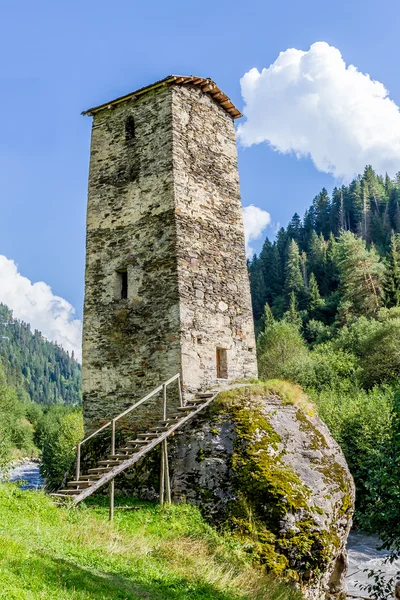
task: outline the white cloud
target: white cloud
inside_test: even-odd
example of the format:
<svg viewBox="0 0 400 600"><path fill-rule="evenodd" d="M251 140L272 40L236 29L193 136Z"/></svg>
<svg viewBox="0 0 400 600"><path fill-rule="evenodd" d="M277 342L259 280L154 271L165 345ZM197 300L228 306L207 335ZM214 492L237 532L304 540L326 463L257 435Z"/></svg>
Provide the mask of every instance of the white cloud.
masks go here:
<svg viewBox="0 0 400 600"><path fill-rule="evenodd" d="M243 216L246 245L246 254L249 259L255 254L253 248L249 245L250 241L259 239L265 229L271 223L271 215L266 211L253 205L248 206L243 208Z"/></svg>
<svg viewBox="0 0 400 600"><path fill-rule="evenodd" d="M294 152L298 158L310 156L318 170L332 174L336 177L348 181L368 164L381 173L388 172L392 177L400 168L400 109L388 96L388 92L382 83L375 81L352 65L346 65L338 49L323 42L316 42L306 52L295 49L289 49L281 53L274 63L260 72L254 67L241 78L242 93L245 103L244 114L247 119L238 129L240 140L246 146L263 142L270 144L273 149L283 153Z"/></svg>
<svg viewBox="0 0 400 600"><path fill-rule="evenodd" d="M13 317L31 324L32 329L37 329L48 339L57 343L70 352L73 350L77 359L81 361L81 342L82 328L81 321L74 317L75 310L69 302L62 298L53 294L51 288L44 282L33 283L27 278L20 274L14 261L0 254L0 302L8 306L13 312Z"/></svg>

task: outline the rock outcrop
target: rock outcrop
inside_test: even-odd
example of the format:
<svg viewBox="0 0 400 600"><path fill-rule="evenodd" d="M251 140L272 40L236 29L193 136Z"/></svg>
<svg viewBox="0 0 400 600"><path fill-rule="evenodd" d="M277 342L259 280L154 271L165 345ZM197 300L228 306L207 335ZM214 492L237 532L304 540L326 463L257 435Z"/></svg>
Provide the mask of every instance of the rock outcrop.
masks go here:
<svg viewBox="0 0 400 600"><path fill-rule="evenodd" d="M191 428L177 436L170 450L173 500L183 500L198 505L209 519L233 530L260 561L277 574L292 579L310 600L336 600L344 598L347 559L345 547L352 520L355 493L353 481L341 450L317 415L314 407L300 389L283 382L240 387L220 394L206 415L201 416Z"/></svg>
<svg viewBox="0 0 400 600"><path fill-rule="evenodd" d="M346 542L352 521L355 490L343 453L301 389L285 382L274 381L263 384L241 385L221 393L205 413L169 442L170 469L173 502L185 501L197 505L211 522L232 531L255 558L279 576L293 581L308 600L344 600L347 565ZM159 456L155 452L133 472L117 483L118 489L136 493L144 499L155 500L158 494Z"/></svg>

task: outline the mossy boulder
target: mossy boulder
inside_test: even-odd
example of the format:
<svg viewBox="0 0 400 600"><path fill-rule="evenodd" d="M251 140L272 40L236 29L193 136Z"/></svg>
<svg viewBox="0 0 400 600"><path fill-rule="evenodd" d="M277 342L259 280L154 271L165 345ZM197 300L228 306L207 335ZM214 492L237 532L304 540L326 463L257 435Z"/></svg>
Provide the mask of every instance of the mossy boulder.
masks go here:
<svg viewBox="0 0 400 600"><path fill-rule="evenodd" d="M345 598L345 575L347 564L345 546L352 519L354 503L354 484L342 452L317 414L315 408L298 387L282 382L275 381L261 384L241 385L219 395L206 412L173 439L169 446L172 494L174 501L184 500L200 507L208 519L234 531L251 554L273 572L296 583L310 600L337 600Z"/></svg>

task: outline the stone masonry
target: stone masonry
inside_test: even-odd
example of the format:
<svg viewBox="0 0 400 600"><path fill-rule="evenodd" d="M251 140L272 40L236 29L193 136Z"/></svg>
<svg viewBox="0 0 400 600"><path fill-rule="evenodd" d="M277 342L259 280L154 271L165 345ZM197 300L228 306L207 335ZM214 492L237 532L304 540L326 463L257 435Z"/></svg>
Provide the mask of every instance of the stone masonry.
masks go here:
<svg viewBox="0 0 400 600"><path fill-rule="evenodd" d="M85 425L88 431L119 413L167 379L180 371L186 396L224 382L257 377L255 343L245 251L234 120L240 113L210 80L170 78L128 96L87 112L93 116L87 219L86 276L83 342L83 384ZM160 396L141 410L143 421L161 417L161 400ZM205 90L210 88L219 90L215 98ZM222 96L223 106L216 100Z"/></svg>

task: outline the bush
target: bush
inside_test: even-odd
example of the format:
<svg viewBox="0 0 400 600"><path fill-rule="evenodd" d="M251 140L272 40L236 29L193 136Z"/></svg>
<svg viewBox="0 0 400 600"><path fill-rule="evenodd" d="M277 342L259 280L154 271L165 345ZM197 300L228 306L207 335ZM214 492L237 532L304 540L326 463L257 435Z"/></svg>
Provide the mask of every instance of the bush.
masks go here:
<svg viewBox="0 0 400 600"><path fill-rule="evenodd" d="M259 336L257 346L260 378L265 379L287 378L293 381L298 381L298 377L310 366L309 355L306 345L297 327L291 323L284 321L271 323Z"/></svg>
<svg viewBox="0 0 400 600"><path fill-rule="evenodd" d="M39 422L36 434L36 438L39 446L42 451L42 460L40 469L42 474L46 480L46 485L49 490L56 490L61 484L66 473L72 464L76 454L74 448L83 438L84 434L82 413L80 409L71 409L64 406L53 405L48 409Z"/></svg>
<svg viewBox="0 0 400 600"><path fill-rule="evenodd" d="M357 519L363 521L363 527L379 532L378 524L376 518L371 518L377 506L377 498L372 498L370 489L372 485L377 491L376 481L378 477L383 484L382 477L378 475L382 470L382 464L387 462L396 433L395 414L395 403L396 391L389 387L377 387L369 391L354 388L344 392L326 389L319 392L314 391L311 395L318 408L319 413L342 448L355 481L357 490Z"/></svg>
<svg viewBox="0 0 400 600"><path fill-rule="evenodd" d="M340 349L335 350L334 346L330 343L320 344L311 354L311 358L313 367L313 380L306 382L306 387L321 390L328 388L335 389L348 389L349 386L353 387L360 370L356 356L344 350Z"/></svg>

